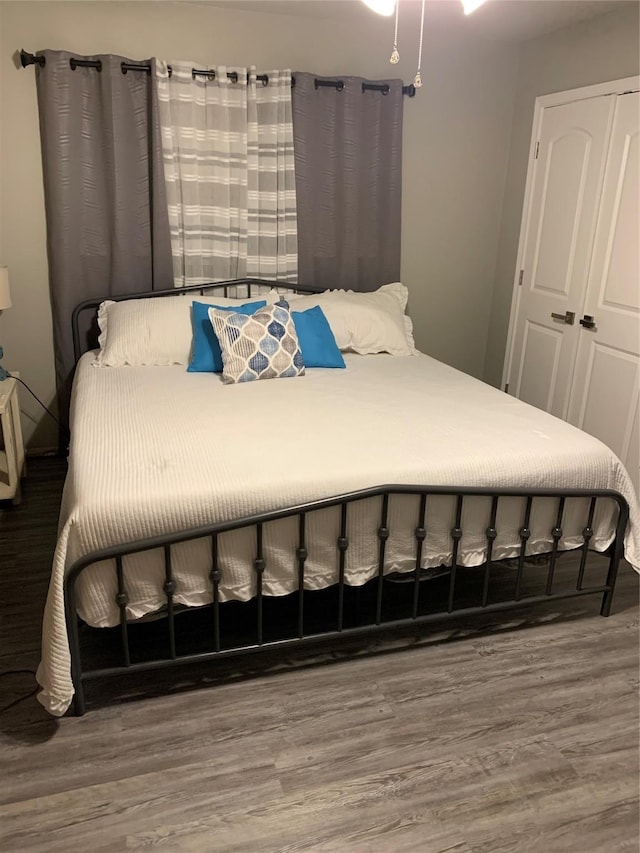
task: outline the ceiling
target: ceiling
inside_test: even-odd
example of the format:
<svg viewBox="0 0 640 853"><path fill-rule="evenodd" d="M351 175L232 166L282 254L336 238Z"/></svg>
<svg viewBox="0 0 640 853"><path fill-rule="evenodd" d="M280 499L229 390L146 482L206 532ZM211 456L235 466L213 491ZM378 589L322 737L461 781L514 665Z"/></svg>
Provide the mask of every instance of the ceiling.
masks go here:
<svg viewBox="0 0 640 853"><path fill-rule="evenodd" d="M464 26L481 36L503 40L518 41L534 38L580 21L633 5L638 5L638 0L490 0L469 17L464 16L459 0L427 0L428 15L433 23L436 19L444 24ZM337 22L375 15L358 0L199 0L208 4L238 10L276 14L299 15L318 18L333 19ZM411 8L412 14L419 11L420 0L400 0L400 17L404 7Z"/></svg>

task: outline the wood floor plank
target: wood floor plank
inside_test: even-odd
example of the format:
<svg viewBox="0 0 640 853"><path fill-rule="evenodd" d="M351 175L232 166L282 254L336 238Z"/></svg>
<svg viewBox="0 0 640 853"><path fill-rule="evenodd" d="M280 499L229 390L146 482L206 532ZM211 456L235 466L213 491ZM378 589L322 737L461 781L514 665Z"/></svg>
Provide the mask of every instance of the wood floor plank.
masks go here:
<svg viewBox="0 0 640 853"><path fill-rule="evenodd" d="M501 811L498 822L480 811L467 810L461 818L461 831L474 853L554 853L634 853L638 848L638 812L637 797L617 794L616 790L600 789L596 786L587 783L548 795L515 800L509 809ZM448 813L436 810L437 817L446 822Z"/></svg>
<svg viewBox="0 0 640 853"><path fill-rule="evenodd" d="M50 853L72 849L91 850L95 839L109 835L113 826L126 824L130 831L156 825L161 822L175 820L196 820L204 813L227 811L237 800L273 800L281 791L270 761L251 763L239 759L232 769L220 763L215 754L194 763L144 775L133 775L116 781L81 787L63 793L0 807L0 840L3 849L39 851Z"/></svg>
<svg viewBox="0 0 640 853"><path fill-rule="evenodd" d="M237 741L250 731L267 739L294 741L299 737L306 739L308 723L320 705L323 709L323 731L326 738L334 731L341 732L353 725L393 718L394 713L375 686L360 685L360 689L354 692L353 685L334 681L331 691L310 684L301 689L295 673L285 673L262 683L258 682L248 689L246 684L223 686L215 693L216 712L209 716L209 729L216 742ZM147 714L146 710L131 709L124 722L125 726L137 727ZM179 714L193 700L185 696L173 701L169 706L173 713ZM273 702L274 695L278 695L278 703Z"/></svg>
<svg viewBox="0 0 640 853"><path fill-rule="evenodd" d="M536 737L513 741L495 748L481 749L476 752L476 758L488 777L508 781L521 790L528 797L541 793L548 793L568 788L576 784L580 777L571 763L554 744L545 738Z"/></svg>
<svg viewBox="0 0 640 853"><path fill-rule="evenodd" d="M262 851L285 851L346 850L383 852L397 849L394 845L402 843L405 849L417 849L443 853L449 851L468 853L468 846L453 826L447 828L431 815L398 808L399 799L388 795L405 780L416 779L415 769L408 768L391 774L379 774L360 778L345 784L328 785L301 796L292 795L264 803L246 802L222 815L205 818L197 824L163 825L150 834L128 836L127 843L130 848L157 846L164 850L197 851L216 849L227 851L257 850Z"/></svg>
<svg viewBox="0 0 640 853"><path fill-rule="evenodd" d="M134 729L123 725L120 715L92 722L90 716L66 720L61 732L38 748L38 764L24 763L24 746L17 744L3 744L0 748L1 763L7 772L0 784L0 801L5 803L35 797L42 788L43 776L49 779L48 792L54 794L93 785L98 781L109 782L152 772L175 769L178 775L183 767L197 761L215 761L220 768L233 767L244 770L247 762L261 761L273 764L271 749L258 749L254 743L250 751L238 740L232 743L218 743L209 730L209 720L205 713L197 713L191 720L175 715L155 723L147 716L146 723Z"/></svg>

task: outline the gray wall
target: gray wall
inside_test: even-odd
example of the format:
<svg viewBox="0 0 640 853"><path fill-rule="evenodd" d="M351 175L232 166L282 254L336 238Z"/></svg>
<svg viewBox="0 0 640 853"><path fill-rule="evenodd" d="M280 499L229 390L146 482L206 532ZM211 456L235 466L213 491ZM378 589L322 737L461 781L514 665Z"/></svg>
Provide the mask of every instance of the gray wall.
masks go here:
<svg viewBox="0 0 640 853"><path fill-rule="evenodd" d="M5 365L16 370L48 404L54 399L51 317L49 304L41 164L33 68L17 69L13 54L22 47L31 52L42 48L65 49L83 54L118 53L139 59L151 56L191 60L196 64L256 64L259 68L288 67L325 74L350 73L373 79L398 75L409 83L415 74L419 4L406 5L400 31L401 64L394 70L388 62L393 36L393 22L363 10L340 22L295 15L270 15L186 2L0 2L0 263L9 265L15 306L0 317L0 338L6 349ZM455 16L461 25L451 26L451 6L443 19L441 4L428 3L423 66L424 87L415 98L405 100L405 126L402 277L408 287L418 347L472 374L481 375L484 361L509 142L516 67L516 50L475 36L463 15ZM56 431L25 392L21 397L24 429L32 449L55 445Z"/></svg>
<svg viewBox="0 0 640 853"><path fill-rule="evenodd" d="M509 160L496 269L496 278L491 309L484 375L485 381L498 386L501 380L515 272L534 108L536 97L635 75L640 72L639 4L580 23L521 45Z"/></svg>

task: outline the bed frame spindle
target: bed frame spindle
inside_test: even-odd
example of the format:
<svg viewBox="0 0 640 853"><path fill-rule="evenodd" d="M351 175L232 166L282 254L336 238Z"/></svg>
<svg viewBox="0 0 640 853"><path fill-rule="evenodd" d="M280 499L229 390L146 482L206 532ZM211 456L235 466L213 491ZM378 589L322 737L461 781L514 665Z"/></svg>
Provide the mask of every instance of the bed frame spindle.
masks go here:
<svg viewBox="0 0 640 853"><path fill-rule="evenodd" d="M412 612L411 617L414 621L418 616L420 592L420 581L422 561L423 544L427 534L426 525L426 511L427 495L423 493L420 497L420 503L418 515L418 521L414 533L416 541L416 563L414 573Z"/></svg>
<svg viewBox="0 0 640 853"><path fill-rule="evenodd" d="M448 600L448 612L452 613L454 609L455 586L458 567L458 558L459 544L463 534L461 523L463 503L463 495L458 494L456 501L455 525L450 532L451 539L453 540L453 549Z"/></svg>
<svg viewBox="0 0 640 853"><path fill-rule="evenodd" d="M218 559L218 537L215 533L211 538L212 566L209 576L212 583L213 630L214 646L215 652L220 651L220 636L219 587L221 575Z"/></svg>
<svg viewBox="0 0 640 853"><path fill-rule="evenodd" d="M305 543L305 527L306 517L304 512L299 514L299 545L296 552L296 556L298 563L298 637L302 638L304 634L304 582L305 562L308 556L308 552Z"/></svg>
<svg viewBox="0 0 640 853"><path fill-rule="evenodd" d="M580 591L583 589L583 585L585 569L588 553L590 540L593 534L593 522L597 498L593 497L590 503L588 518L585 528L583 530L584 543L582 549L582 553L576 589Z"/></svg>
<svg viewBox="0 0 640 853"><path fill-rule="evenodd" d="M551 531L551 535L553 542L545 594L551 595L559 544L563 531L562 527L565 501L565 497L560 497L558 504L558 510L555 525Z"/></svg>
<svg viewBox="0 0 640 853"><path fill-rule="evenodd" d="M124 585L122 557L116 557L116 565L117 583L118 591L116 595L116 602L120 611L120 620L121 636L123 652L123 665L128 668L130 665L130 651L128 633L128 626L126 614L126 609L129 599L129 597Z"/></svg>
<svg viewBox="0 0 640 853"><path fill-rule="evenodd" d="M344 621L344 591L345 571L346 553L349 546L349 540L347 536L347 503L343 502L340 506L341 510L341 516L340 535L337 541L337 545L339 556L338 604L338 619L337 628L338 632L342 632Z"/></svg>
<svg viewBox="0 0 640 853"><path fill-rule="evenodd" d="M254 561L254 569L256 573L256 589L257 611L257 637L258 645L263 645L263 575L266 568L266 562L263 555L263 527L262 523L256 523L256 558Z"/></svg>
<svg viewBox="0 0 640 853"><path fill-rule="evenodd" d="M168 633L169 649L169 653L171 660L176 660L175 619L173 597L176 590L176 583L173 577L171 545L164 545L165 579L163 586L167 601Z"/></svg>
<svg viewBox="0 0 640 853"><path fill-rule="evenodd" d="M382 610L383 588L385 561L386 542L389 537L388 518L388 512L389 496L386 492L382 498L381 522L377 533L379 541L379 550L377 594L376 607L376 625L380 625L382 620Z"/></svg>
<svg viewBox="0 0 640 853"><path fill-rule="evenodd" d="M497 536L496 521L499 497L493 494L489 523L485 533L487 544L487 555L484 576L482 599L482 608L487 607L493 551L494 543Z"/></svg>

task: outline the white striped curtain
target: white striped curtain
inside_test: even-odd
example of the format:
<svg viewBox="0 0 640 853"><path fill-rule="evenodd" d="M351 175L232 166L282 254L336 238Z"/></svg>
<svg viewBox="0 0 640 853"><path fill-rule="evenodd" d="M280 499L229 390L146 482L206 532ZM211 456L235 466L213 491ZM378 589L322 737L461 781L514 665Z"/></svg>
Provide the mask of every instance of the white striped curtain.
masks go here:
<svg viewBox="0 0 640 853"><path fill-rule="evenodd" d="M171 62L171 74L167 62L157 62L157 79L163 155L171 237L175 287L251 276L297 280L297 237L290 72L268 72L268 85L256 80L255 69L216 67L210 77L193 74L194 63Z"/></svg>
<svg viewBox="0 0 640 853"><path fill-rule="evenodd" d="M269 71L265 80L258 80L254 66L249 71L248 100L248 137L247 141L248 165L247 276L260 278L297 281L298 254L297 245L296 189L292 114L291 71Z"/></svg>

